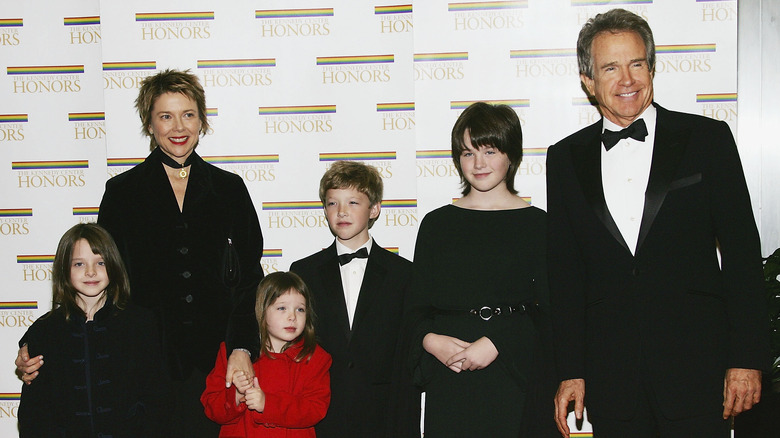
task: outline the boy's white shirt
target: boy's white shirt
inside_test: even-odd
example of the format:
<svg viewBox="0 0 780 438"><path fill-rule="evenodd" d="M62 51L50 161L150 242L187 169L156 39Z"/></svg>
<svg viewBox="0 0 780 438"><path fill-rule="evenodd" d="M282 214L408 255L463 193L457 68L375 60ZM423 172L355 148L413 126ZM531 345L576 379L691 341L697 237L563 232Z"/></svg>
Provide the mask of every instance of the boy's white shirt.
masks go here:
<svg viewBox="0 0 780 438"><path fill-rule="evenodd" d="M352 325L361 287L367 264L369 258L355 258L345 265L340 265L341 280L345 298L350 328ZM366 248L369 254L373 243L373 239L369 234L369 239L360 247L354 250L347 247L336 239L336 249L338 255L347 254L355 252L361 248Z"/></svg>

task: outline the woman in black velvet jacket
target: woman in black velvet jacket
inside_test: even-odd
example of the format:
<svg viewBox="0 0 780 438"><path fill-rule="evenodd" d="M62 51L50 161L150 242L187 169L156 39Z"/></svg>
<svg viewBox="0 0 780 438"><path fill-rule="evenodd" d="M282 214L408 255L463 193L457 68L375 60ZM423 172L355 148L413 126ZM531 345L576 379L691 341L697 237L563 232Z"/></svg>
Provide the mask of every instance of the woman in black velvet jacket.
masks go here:
<svg viewBox="0 0 780 438"><path fill-rule="evenodd" d="M256 212L246 187L240 177L207 163L194 151L200 135L208 131L204 91L196 76L186 72L167 70L143 80L136 103L144 131L150 138L151 154L141 164L109 180L100 207L98 223L107 229L116 241L129 273L133 303L153 310L159 319L167 364L160 364L170 375L174 391L173 418L175 436L190 437L217 436L218 428L205 417L199 398L205 386L205 378L212 367L220 342L225 341L228 348L228 380L234 370L254 376L251 359L256 358L259 350L258 330L254 316L254 294L261 277L262 235ZM36 357L24 362L23 351L17 361L25 382L36 375Z"/></svg>

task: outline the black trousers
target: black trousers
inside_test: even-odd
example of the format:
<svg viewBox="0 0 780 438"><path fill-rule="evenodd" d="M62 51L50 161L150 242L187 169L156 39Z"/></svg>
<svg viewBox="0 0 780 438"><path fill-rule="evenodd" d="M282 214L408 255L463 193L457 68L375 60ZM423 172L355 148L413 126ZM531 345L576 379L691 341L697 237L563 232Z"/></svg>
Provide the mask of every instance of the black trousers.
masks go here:
<svg viewBox="0 0 780 438"><path fill-rule="evenodd" d="M589 420L593 427L593 434L594 438L711 438L727 438L731 437L730 428L730 420L722 420L723 405L719 403L713 403L707 410L707 414L688 418L671 420L665 417L661 411L656 397L650 385L646 382L637 382L636 403L637 408L634 417L629 420L619 420L600 417L589 412ZM641 375L649 375L645 371Z"/></svg>

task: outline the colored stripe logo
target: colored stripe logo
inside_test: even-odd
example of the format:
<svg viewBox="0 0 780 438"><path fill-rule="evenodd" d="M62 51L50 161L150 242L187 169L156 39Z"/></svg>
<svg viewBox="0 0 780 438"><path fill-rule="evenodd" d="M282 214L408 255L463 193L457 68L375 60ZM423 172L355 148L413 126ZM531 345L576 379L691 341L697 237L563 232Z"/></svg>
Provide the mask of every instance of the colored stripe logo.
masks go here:
<svg viewBox="0 0 780 438"><path fill-rule="evenodd" d="M135 18L137 22L177 21L191 21L214 20L214 11L209 11L207 12L179 12L157 13L136 13Z"/></svg>
<svg viewBox="0 0 780 438"><path fill-rule="evenodd" d="M399 253L399 248L397 247L382 247L386 250L394 254L398 255Z"/></svg>
<svg viewBox="0 0 780 438"><path fill-rule="evenodd" d="M0 27L23 27L23 19L21 18L10 18L6 19L0 19Z"/></svg>
<svg viewBox="0 0 780 438"><path fill-rule="evenodd" d="M577 432L575 433L571 433L570 436L572 438L593 438L593 434L590 432Z"/></svg>
<svg viewBox="0 0 780 438"><path fill-rule="evenodd" d="M255 19L282 18L293 18L316 17L326 17L333 16L334 12L333 8L312 8L308 9L291 9L269 10L255 10Z"/></svg>
<svg viewBox="0 0 780 438"><path fill-rule="evenodd" d="M361 64L390 63L394 63L394 55L389 54L387 55L374 55L352 56L316 57L316 65L338 65Z"/></svg>
<svg viewBox="0 0 780 438"><path fill-rule="evenodd" d="M392 200L382 200L382 207L387 208L417 208L417 199L394 199Z"/></svg>
<svg viewBox="0 0 780 438"><path fill-rule="evenodd" d="M0 218L7 217L29 217L33 216L33 210L30 208L24 208L20 209L0 209Z"/></svg>
<svg viewBox="0 0 780 438"><path fill-rule="evenodd" d="M146 61L144 62L104 62L102 65L103 71L121 71L144 70L156 70L156 61Z"/></svg>
<svg viewBox="0 0 780 438"><path fill-rule="evenodd" d="M523 148L523 156L526 157L541 157L546 156L547 148Z"/></svg>
<svg viewBox="0 0 780 438"><path fill-rule="evenodd" d="M631 5L652 4L654 0L571 0L571 6L591 6L614 5Z"/></svg>
<svg viewBox="0 0 780 438"><path fill-rule="evenodd" d="M374 7L375 15L392 14L401 14L412 13L412 9L413 9L411 4L404 5L398 5L378 6Z"/></svg>
<svg viewBox="0 0 780 438"><path fill-rule="evenodd" d="M511 100L487 100L481 101L486 103L498 105L506 105L515 108L523 108L530 107L530 99L515 99ZM470 105L480 101L451 101L451 109L465 109Z"/></svg>
<svg viewBox="0 0 780 438"><path fill-rule="evenodd" d="M99 207L73 207L72 212L72 214L76 216L87 215L97 215L99 212Z"/></svg>
<svg viewBox="0 0 780 438"><path fill-rule="evenodd" d="M336 105L305 105L303 106L283 106L263 107L259 107L259 115L284 115L307 114L327 114L336 113Z"/></svg>
<svg viewBox="0 0 780 438"><path fill-rule="evenodd" d="M17 255L17 263L52 263L54 259L54 255Z"/></svg>
<svg viewBox="0 0 780 438"><path fill-rule="evenodd" d="M416 151L416 159L436 159L451 158L452 154L451 150L422 150L420 151Z"/></svg>
<svg viewBox="0 0 780 438"><path fill-rule="evenodd" d="M468 61L468 52L448 52L446 53L426 53L414 54L414 62L421 62L444 61Z"/></svg>
<svg viewBox="0 0 780 438"><path fill-rule="evenodd" d="M197 68L228 68L251 67L276 67L276 59L272 58L266 59L241 59L219 60L197 60Z"/></svg>
<svg viewBox="0 0 780 438"><path fill-rule="evenodd" d="M0 114L0 123L24 123L28 122L28 114Z"/></svg>
<svg viewBox="0 0 780 438"><path fill-rule="evenodd" d="M662 45L656 46L656 53L659 54L693 53L710 53L716 51L716 44L700 44L666 45Z"/></svg>
<svg viewBox="0 0 780 438"><path fill-rule="evenodd" d="M85 17L64 17L64 25L69 26L77 26L96 25L100 24L100 16L89 16Z"/></svg>
<svg viewBox="0 0 780 438"><path fill-rule="evenodd" d="M696 102L699 103L722 102L737 102L737 93L720 93L718 94L696 94Z"/></svg>
<svg viewBox="0 0 780 438"><path fill-rule="evenodd" d="M576 49L534 49L532 50L510 50L510 58L513 59L541 58L554 57L571 57L576 56Z"/></svg>
<svg viewBox="0 0 780 438"><path fill-rule="evenodd" d="M587 97L575 97L577 98L572 98L572 105L575 106L589 106L594 105L598 106L598 102L592 101Z"/></svg>
<svg viewBox="0 0 780 438"><path fill-rule="evenodd" d="M73 160L71 161L36 161L16 162L12 162L12 170L26 170L70 169L88 168L88 160Z"/></svg>
<svg viewBox="0 0 780 438"><path fill-rule="evenodd" d="M274 211L295 210L302 210L321 209L323 204L319 201L296 201L294 202L262 202L262 210Z"/></svg>
<svg viewBox="0 0 780 438"><path fill-rule="evenodd" d="M105 121L105 112L86 112L84 113L68 113L68 121Z"/></svg>
<svg viewBox="0 0 780 438"><path fill-rule="evenodd" d="M513 9L528 8L528 0L523 0L521 1L501 1L479 2L470 2L448 3L448 12L463 12L487 10L500 10Z"/></svg>
<svg viewBox="0 0 780 438"><path fill-rule="evenodd" d="M19 401L20 399L21 393L0 393L0 400L5 401Z"/></svg>
<svg viewBox="0 0 780 438"><path fill-rule="evenodd" d="M0 310L33 310L38 308L38 305L36 301L19 301L17 302L0 302ZM18 394L11 394L5 393L0 395L0 400L8 400L7 396L11 396L16 395L18 398Z"/></svg>
<svg viewBox="0 0 780 438"><path fill-rule="evenodd" d="M415 111L415 102L404 102L402 103L378 103L376 109L377 112L407 111Z"/></svg>
<svg viewBox="0 0 780 438"><path fill-rule="evenodd" d="M134 166L144 161L144 158L107 158L107 167L130 166Z"/></svg>
<svg viewBox="0 0 780 438"><path fill-rule="evenodd" d="M7 67L7 75L23 75L46 74L71 74L84 73L84 65L65 65L61 66L15 66Z"/></svg>
<svg viewBox="0 0 780 438"><path fill-rule="evenodd" d="M396 152L392 151L393 152L362 152L340 153L319 153L319 161L324 162L346 160L396 160Z"/></svg>
<svg viewBox="0 0 780 438"><path fill-rule="evenodd" d="M211 117L218 116L218 108L207 108L206 111L206 115L207 117Z"/></svg>
<svg viewBox="0 0 780 438"><path fill-rule="evenodd" d="M238 164L261 163L279 163L279 157L278 153L273 155L253 155L217 156L203 157L204 160L213 164Z"/></svg>
<svg viewBox="0 0 780 438"><path fill-rule="evenodd" d="M263 249L262 257L282 257L282 249Z"/></svg>

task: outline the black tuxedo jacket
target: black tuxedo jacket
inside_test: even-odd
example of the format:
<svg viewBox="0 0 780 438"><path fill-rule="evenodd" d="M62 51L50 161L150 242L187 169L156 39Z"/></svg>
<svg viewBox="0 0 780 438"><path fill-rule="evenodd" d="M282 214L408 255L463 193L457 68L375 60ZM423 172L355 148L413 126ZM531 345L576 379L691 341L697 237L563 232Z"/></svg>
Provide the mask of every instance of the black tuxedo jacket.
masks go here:
<svg viewBox="0 0 780 438"><path fill-rule="evenodd" d="M595 416L629 419L635 410L634 396L639 385L647 385L656 398L665 417L672 419L711 413L722 404L723 377L727 367L763 369L769 365L768 338L759 241L737 148L727 124L700 116L668 111L658 106L654 150L636 252L631 254L607 207L603 191L601 171L601 120L548 148L547 162L549 273L560 379L585 378L586 405ZM722 266L718 261L717 248L722 256Z"/></svg>
<svg viewBox="0 0 780 438"><path fill-rule="evenodd" d="M332 397L327 416L315 427L318 438L397 437L420 436L420 392L411 384L411 376L406 373L404 358L408 348L405 338L401 333L402 319L411 281L412 269L411 262L384 249L374 242L368 259L351 330L349 324L335 242L330 247L293 263L290 269L302 277L312 292L314 310L316 315L315 330L319 343L332 357L333 361L330 373Z"/></svg>

